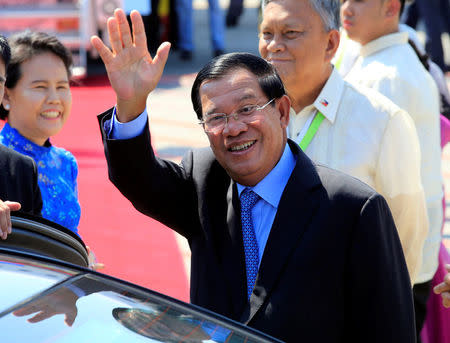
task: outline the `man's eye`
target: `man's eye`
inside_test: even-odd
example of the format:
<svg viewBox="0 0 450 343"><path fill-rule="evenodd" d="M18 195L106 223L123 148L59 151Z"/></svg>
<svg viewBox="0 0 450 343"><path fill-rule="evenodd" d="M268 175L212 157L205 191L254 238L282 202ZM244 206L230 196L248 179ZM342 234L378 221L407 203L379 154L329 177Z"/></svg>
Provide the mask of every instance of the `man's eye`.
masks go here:
<svg viewBox="0 0 450 343"><path fill-rule="evenodd" d="M291 31L293 30L285 32L284 36L285 35L288 38L297 38L295 37L299 36L300 32L298 31Z"/></svg>
<svg viewBox="0 0 450 343"><path fill-rule="evenodd" d="M273 35L271 34L273 33L267 32L262 32L261 35L262 38L266 40L269 39L271 39Z"/></svg>
<svg viewBox="0 0 450 343"><path fill-rule="evenodd" d="M225 116L224 114L220 114L214 115L214 114L210 116L209 115L207 119L206 118L206 122L211 123L217 122L222 120L226 117Z"/></svg>
<svg viewBox="0 0 450 343"><path fill-rule="evenodd" d="M238 110L238 114L247 115L251 114L254 110L257 107L254 105L247 105L249 106L245 106Z"/></svg>

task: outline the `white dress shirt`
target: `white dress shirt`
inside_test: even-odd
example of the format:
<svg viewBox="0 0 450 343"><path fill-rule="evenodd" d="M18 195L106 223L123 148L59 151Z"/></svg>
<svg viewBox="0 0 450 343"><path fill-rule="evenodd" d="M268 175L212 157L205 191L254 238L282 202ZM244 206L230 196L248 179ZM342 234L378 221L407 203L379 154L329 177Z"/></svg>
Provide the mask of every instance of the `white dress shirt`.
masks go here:
<svg viewBox="0 0 450 343"><path fill-rule="evenodd" d="M343 80L337 71L333 70L332 74L314 103L297 113L292 108L288 130L289 136L298 142L298 136L312 116L319 110L325 117L318 130L305 152L313 160L354 176L371 186L385 197L392 212L399 235L412 282L414 281L420 267L423 243L428 231L427 215L424 195L420 179L420 149L414 124L406 112L378 93L364 87L356 88Z"/></svg>
<svg viewBox="0 0 450 343"><path fill-rule="evenodd" d="M252 222L258 246L259 260L259 266L260 266L267 241L275 218L282 195L296 164L296 157L292 152L288 144L286 144L283 154L276 166L257 184L253 187L247 187L237 183L238 193L240 197L245 188L249 188L259 196L260 200L252 207Z"/></svg>
<svg viewBox="0 0 450 343"><path fill-rule="evenodd" d="M383 36L361 47L359 56L347 75L346 80L356 85L362 85L376 90L387 97L409 114L414 121L419 139L422 159L421 164L422 183L426 198L429 222L429 233L424 246L422 266L416 282L421 283L431 280L438 266L438 255L441 238L441 230L443 218L442 202L443 192L443 182L441 172L441 161L439 103L439 94L435 83L431 76L422 65L414 51L408 43L408 32L399 32Z"/></svg>
<svg viewBox="0 0 450 343"><path fill-rule="evenodd" d="M360 54L361 44L349 39L344 29L341 33L341 37L338 50L333 60L333 63L344 78L352 68L356 60ZM429 65L429 72L437 86L440 94L444 96L447 102L450 103L450 95L443 71L429 57L428 61ZM414 42L416 46L422 54L425 54L425 49L420 40L415 30L407 25L403 24L399 24L399 31L408 33L408 37Z"/></svg>

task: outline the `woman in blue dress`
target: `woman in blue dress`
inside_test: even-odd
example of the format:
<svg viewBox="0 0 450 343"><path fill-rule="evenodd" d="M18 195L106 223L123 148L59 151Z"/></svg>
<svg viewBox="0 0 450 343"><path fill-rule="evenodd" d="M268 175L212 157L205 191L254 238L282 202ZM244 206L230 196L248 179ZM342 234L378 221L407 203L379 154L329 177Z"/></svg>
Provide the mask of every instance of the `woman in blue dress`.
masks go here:
<svg viewBox="0 0 450 343"><path fill-rule="evenodd" d="M8 41L11 47L12 56L6 74L5 92L3 101L0 107L0 118L7 121L0 134L0 142L5 145L17 151L33 158L38 168L38 182L41 190L43 201L42 216L63 226L78 234L78 226L80 218L80 207L77 191L77 178L78 170L76 160L70 152L52 145L49 139L61 130L68 118L71 110L71 100L70 81L72 61L71 53L56 37L43 33L27 31L11 37Z"/></svg>

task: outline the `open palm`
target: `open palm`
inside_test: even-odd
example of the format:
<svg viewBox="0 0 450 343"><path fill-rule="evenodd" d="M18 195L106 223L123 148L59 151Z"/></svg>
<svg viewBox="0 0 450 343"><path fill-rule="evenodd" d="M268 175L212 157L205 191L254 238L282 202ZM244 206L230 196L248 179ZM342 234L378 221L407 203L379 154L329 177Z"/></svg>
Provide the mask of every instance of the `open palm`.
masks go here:
<svg viewBox="0 0 450 343"><path fill-rule="evenodd" d="M149 93L155 89L161 77L168 55L170 48L170 43L162 43L153 59L147 49L147 42L143 22L140 14L136 11L132 11L130 15L132 23L132 31L127 21L126 16L122 9L116 9L114 16L108 19L108 33L111 46L111 51L98 36L91 37L91 42L98 52L105 65L111 85L116 93L118 103L132 103L145 108L145 102Z"/></svg>

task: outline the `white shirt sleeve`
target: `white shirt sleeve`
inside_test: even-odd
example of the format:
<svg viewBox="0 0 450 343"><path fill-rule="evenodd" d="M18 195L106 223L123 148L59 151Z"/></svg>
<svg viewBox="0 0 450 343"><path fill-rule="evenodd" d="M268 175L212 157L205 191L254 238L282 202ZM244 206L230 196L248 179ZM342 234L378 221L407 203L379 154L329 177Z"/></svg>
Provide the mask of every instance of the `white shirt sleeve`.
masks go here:
<svg viewBox="0 0 450 343"><path fill-rule="evenodd" d="M399 111L390 120L385 130L380 146L376 176L375 187L386 199L392 212L401 242L412 284L414 284L421 267L423 245L428 232L429 226L425 196L421 181L420 168L420 148L414 124L408 114L403 111ZM397 149L392 149L393 145Z"/></svg>

